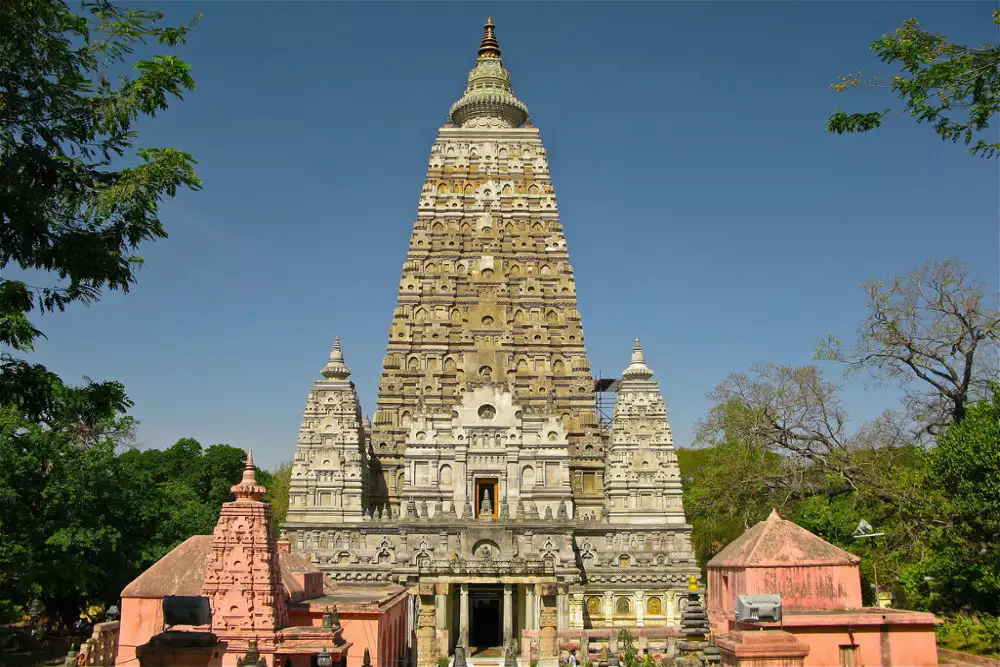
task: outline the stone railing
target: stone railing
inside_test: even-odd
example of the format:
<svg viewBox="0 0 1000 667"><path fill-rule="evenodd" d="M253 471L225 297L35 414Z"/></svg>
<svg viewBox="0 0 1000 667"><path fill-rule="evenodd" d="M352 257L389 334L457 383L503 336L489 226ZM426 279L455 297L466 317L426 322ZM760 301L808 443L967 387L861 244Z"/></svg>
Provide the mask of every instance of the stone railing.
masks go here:
<svg viewBox="0 0 1000 667"><path fill-rule="evenodd" d="M448 560L425 560L417 563L420 574L439 575L455 574L470 575L554 575L555 571L554 564L551 560L530 560L522 559L500 560L473 560L452 559Z"/></svg>
<svg viewBox="0 0 1000 667"><path fill-rule="evenodd" d="M115 664L120 625L120 621L109 621L94 625L92 636L81 645L76 661L76 665L97 666L111 666Z"/></svg>

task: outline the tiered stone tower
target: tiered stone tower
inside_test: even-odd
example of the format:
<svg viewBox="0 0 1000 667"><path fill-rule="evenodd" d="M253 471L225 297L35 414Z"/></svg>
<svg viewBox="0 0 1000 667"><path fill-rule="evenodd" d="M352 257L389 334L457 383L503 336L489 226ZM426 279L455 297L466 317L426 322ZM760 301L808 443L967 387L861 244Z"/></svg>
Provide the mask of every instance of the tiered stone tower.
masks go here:
<svg viewBox="0 0 1000 667"><path fill-rule="evenodd" d="M464 96L450 108L453 125L442 128L434 145L403 272L378 394L373 437L376 477L371 501L378 507L398 511L409 471L410 498L460 507L474 494L466 475L484 460L506 460L510 470L504 469L509 503L526 498L556 510L560 501L597 511L602 501L599 481L583 485L584 472L599 476L602 455L594 406L593 383L585 350L574 282L544 148L537 129L524 126L528 109L513 95L507 70L503 67L493 25L489 22ZM430 461L447 462L443 480L437 466L430 472ZM528 488L519 483L523 468L530 469ZM484 418L477 413L486 404L494 413Z"/></svg>
<svg viewBox="0 0 1000 667"><path fill-rule="evenodd" d="M309 394L301 427L290 480L289 501L299 521L320 523L334 521L361 522L366 501L364 479L366 472L365 430L361 424L361 406L353 383L347 380L351 373L344 360L339 337L336 337L328 362L321 372L323 379L315 382Z"/></svg>
<svg viewBox="0 0 1000 667"><path fill-rule="evenodd" d="M630 365L624 370L615 405L605 487L608 520L617 524L685 524L679 467L666 414L665 403L651 369L647 366L638 337L634 344Z"/></svg>
<svg viewBox="0 0 1000 667"><path fill-rule="evenodd" d="M508 644L522 630L537 630L542 653L555 648L558 628L677 625L677 601L690 575L697 574L681 503L679 474L662 397L637 343L622 383L610 434L598 425L593 379L587 359L573 276L542 141L512 88L490 20L464 95L455 103L434 144L403 269L380 382L374 424L367 429L338 343L308 398L293 469L289 514L284 529L295 550L309 556L337 582L407 583L419 604L417 637L434 637L439 648ZM432 665L434 652L422 647L419 660Z"/></svg>

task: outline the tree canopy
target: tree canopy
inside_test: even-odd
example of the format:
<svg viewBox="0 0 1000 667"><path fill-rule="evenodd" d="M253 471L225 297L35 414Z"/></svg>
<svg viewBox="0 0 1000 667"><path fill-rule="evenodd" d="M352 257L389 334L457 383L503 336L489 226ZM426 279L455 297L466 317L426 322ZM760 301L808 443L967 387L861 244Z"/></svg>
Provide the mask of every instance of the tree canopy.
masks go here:
<svg viewBox="0 0 1000 667"><path fill-rule="evenodd" d="M869 47L883 62L897 64L900 73L891 76L885 84L876 76L864 82L861 72L842 76L830 87L839 92L855 89L862 85L869 90L887 89L903 102L902 108L860 113L835 112L827 118L827 130L836 134L868 132L882 126L884 121L906 113L920 123L928 123L942 139L966 145L971 153L987 158L1000 157L1000 143L990 140L987 130L1000 108L1000 45L988 44L976 47L954 43L944 36L929 32L914 18L906 20L892 35L884 34ZM993 10L993 24L1000 24L1000 10Z"/></svg>

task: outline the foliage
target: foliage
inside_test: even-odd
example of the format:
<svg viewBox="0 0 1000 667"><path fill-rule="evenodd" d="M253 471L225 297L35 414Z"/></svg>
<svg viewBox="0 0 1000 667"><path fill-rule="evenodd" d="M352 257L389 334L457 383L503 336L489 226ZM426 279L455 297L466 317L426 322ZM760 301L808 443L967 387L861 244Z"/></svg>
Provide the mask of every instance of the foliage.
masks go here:
<svg viewBox="0 0 1000 667"><path fill-rule="evenodd" d="M171 148L133 148L136 122L166 109L170 100L195 87L187 63L173 55L159 55L133 64L134 78L122 77L114 85L107 70L120 65L136 46L150 39L169 49L183 43L190 26L166 27L159 25L163 14L149 9L120 9L103 0L83 0L81 16L59 0L14 0L0 4L2 69L0 73L0 268L14 267L57 278L50 286L32 286L21 280L0 279L0 344L25 352L41 334L28 317L32 311L60 311L72 302L93 303L105 289L129 291L143 258L133 254L141 243L167 236L157 213L162 197L175 195L179 188L200 188L192 156ZM135 158L138 164L127 168L120 163Z"/></svg>
<svg viewBox="0 0 1000 667"><path fill-rule="evenodd" d="M26 353L41 334L30 315L61 311L74 302L93 304L106 289L129 291L143 259L134 253L142 243L167 236L157 212L162 199L184 188L199 189L192 156L172 148L135 147L136 126L194 87L187 63L170 54L135 61L131 75L110 79L114 70L124 71L133 49L150 41L170 50L183 43L191 24L175 27L161 26L162 13L146 9L121 9L103 0L84 0L78 15L62 0L13 0L0 4L0 228L0 304L0 348ZM131 442L135 423L125 412L132 404L120 383L87 381L83 387L70 387L43 366L16 359L6 351L0 354L0 605L5 611L38 598L65 621L72 620L84 599L115 600L122 586L160 550L149 546L164 507L178 498L163 495L147 474L133 468L115 452Z"/></svg>
<svg viewBox="0 0 1000 667"><path fill-rule="evenodd" d="M1000 340L1000 311L984 298L984 285L969 276L965 267L958 262L946 260L942 262L930 262L908 274L886 282L870 280L864 286L868 301L868 315L858 327L858 337L853 350L847 351L836 338L828 334L817 350L817 357L846 363L850 371L871 371L880 379L899 381L907 392L907 402L912 417L931 433L938 432L949 423L962 420L969 403L985 394L987 382L997 376L997 345Z"/></svg>
<svg viewBox="0 0 1000 667"><path fill-rule="evenodd" d="M985 44L977 48L953 43L943 36L926 31L915 18L904 21L892 36L886 34L872 43L871 50L885 63L897 64L901 72L890 78L888 84L881 83L876 76L865 84L870 89L888 89L903 102L903 108L895 113L891 110L850 114L838 111L827 118L827 130L836 134L866 132L879 127L890 117L907 113L919 123L930 123L941 139L968 145L970 152L988 158L1000 156L1000 143L987 140L989 124L1000 109L1000 45ZM861 82L861 72L839 78L830 88L840 92L857 88ZM993 22L1000 25L1000 12L994 10Z"/></svg>
<svg viewBox="0 0 1000 667"><path fill-rule="evenodd" d="M937 447L933 450L924 488L940 488L941 496L934 505L929 526L929 549L906 573L904 584L913 603L939 612L978 611L1000 616L1000 385L992 384L993 397L971 404L965 419L952 425L939 437Z"/></svg>
<svg viewBox="0 0 1000 667"><path fill-rule="evenodd" d="M151 490L142 479L132 476L116 455L114 442L98 437L84 448L76 437L73 421L53 410L50 425L37 423L10 405L0 409L0 600L8 601L7 607L40 598L51 612L65 621L73 619L86 599L114 599L137 564L134 541L149 531L153 517L144 510ZM105 415L94 415L97 422L113 426L125 417L112 406ZM73 395L71 389L59 386L56 395ZM75 406L70 399L67 409L71 412Z"/></svg>
<svg viewBox="0 0 1000 667"><path fill-rule="evenodd" d="M920 388L906 387L910 421L890 412L854 430L838 397L839 387L824 379L820 368L763 364L725 379L712 395L715 405L696 430L697 450L680 450L686 510L694 528L693 543L701 565L774 507L790 520L860 557L866 603L874 603L873 583L893 592L897 605L949 614L978 614L988 619L1000 614L1000 385L991 382L998 330L996 310L984 305L983 290L956 262L932 263L888 285L870 283L870 315L859 328L859 341L848 355L830 338L820 354L848 363L849 370L872 369L880 376L915 382ZM861 519L870 523L881 536L871 539L855 538Z"/></svg>
<svg viewBox="0 0 1000 667"><path fill-rule="evenodd" d="M637 650L634 644L632 636L628 629L622 627L617 636L617 646L621 667L640 667L641 665Z"/></svg>
<svg viewBox="0 0 1000 667"><path fill-rule="evenodd" d="M289 501L289 489L292 465L290 461L281 464L274 472L258 477L259 481L268 489L264 499L271 503L273 519L276 533L287 516Z"/></svg>
<svg viewBox="0 0 1000 667"><path fill-rule="evenodd" d="M949 649L996 657L1000 657L1000 618L986 614L972 615L959 615L948 619L936 628L939 645Z"/></svg>

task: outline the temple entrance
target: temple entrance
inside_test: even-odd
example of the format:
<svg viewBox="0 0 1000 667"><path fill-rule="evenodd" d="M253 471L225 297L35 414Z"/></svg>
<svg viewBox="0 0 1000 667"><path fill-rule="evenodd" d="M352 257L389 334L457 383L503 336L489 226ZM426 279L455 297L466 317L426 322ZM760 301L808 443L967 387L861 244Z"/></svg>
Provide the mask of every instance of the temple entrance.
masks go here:
<svg viewBox="0 0 1000 667"><path fill-rule="evenodd" d="M488 655L492 653L500 654L499 650L503 643L503 591L502 586L491 585L469 586L469 612L470 619L469 642L472 655Z"/></svg>

